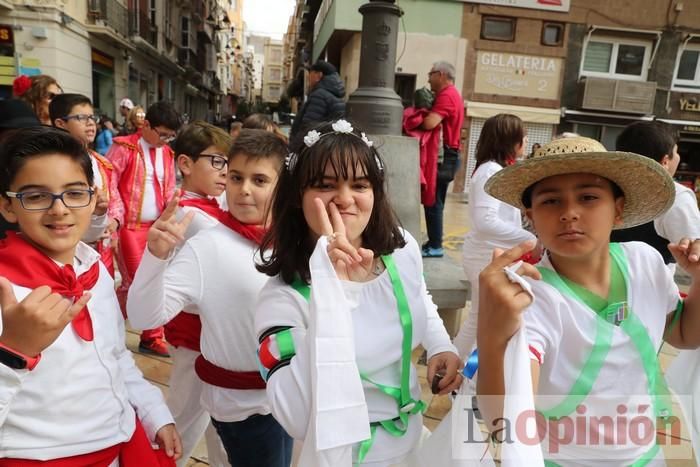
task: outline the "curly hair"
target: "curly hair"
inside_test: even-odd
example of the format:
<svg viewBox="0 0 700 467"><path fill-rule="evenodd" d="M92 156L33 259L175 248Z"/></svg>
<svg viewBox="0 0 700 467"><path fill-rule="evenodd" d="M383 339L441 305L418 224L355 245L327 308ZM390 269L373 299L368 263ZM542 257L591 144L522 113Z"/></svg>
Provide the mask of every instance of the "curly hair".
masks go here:
<svg viewBox="0 0 700 467"><path fill-rule="evenodd" d="M53 97L48 90L49 86L54 85L62 92L63 92L56 79L48 75L36 75L28 77L31 83L28 88L23 88L16 97L24 101L30 105L39 119L44 123L49 122L48 106L47 97L50 101ZM16 78L18 79L23 78L23 76Z"/></svg>

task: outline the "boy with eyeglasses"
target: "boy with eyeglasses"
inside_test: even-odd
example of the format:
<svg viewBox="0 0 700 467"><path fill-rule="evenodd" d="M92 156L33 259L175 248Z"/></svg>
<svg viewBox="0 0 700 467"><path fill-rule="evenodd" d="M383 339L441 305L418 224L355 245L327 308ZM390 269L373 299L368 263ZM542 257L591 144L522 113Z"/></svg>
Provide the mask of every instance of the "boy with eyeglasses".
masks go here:
<svg viewBox="0 0 700 467"><path fill-rule="evenodd" d="M49 114L53 126L68 131L72 136L80 141L91 158L92 165L97 191L97 202L90 227L82 240L94 247L100 254L103 262L112 276L114 275L113 255L111 245L111 236L118 228L123 219L124 209L115 180L112 175L113 169L112 164L105 158L90 148L95 139L96 135L98 117L95 115L91 100L87 96L71 93L55 95L49 106Z"/></svg>
<svg viewBox="0 0 700 467"><path fill-rule="evenodd" d="M0 151L0 214L19 225L19 232L8 232L8 237L0 243L0 429L0 465L11 467L34 465L63 466L92 465L134 467L157 465L172 465L182 451L172 418L158 388L146 382L125 345L124 324L119 310L112 279L95 251L81 241L89 225L96 202L92 163L82 144L64 132L48 126L20 129L5 140ZM156 443L166 452L155 453L150 445Z"/></svg>
<svg viewBox="0 0 700 467"><path fill-rule="evenodd" d="M184 218L190 211L192 219L184 235L185 241L199 232L219 224L219 218L226 213L221 207L217 199L223 195L226 187L227 158L233 140L224 130L202 121L195 121L182 129L173 145L177 165L183 176L176 218ZM199 315L194 313L196 307L192 306L178 314L164 326L166 339L171 346L169 350L173 360L169 383L167 402L182 438L184 454L179 464L184 467L193 450L204 434L210 464L217 466L228 465L226 454L220 440L210 422L210 415L201 404L202 382L195 373L195 361L201 354L200 344L201 326Z"/></svg>
<svg viewBox="0 0 700 467"><path fill-rule="evenodd" d="M162 212L175 191L175 168L173 151L167 144L173 141L181 125L180 116L171 104L164 102L158 102L149 107L146 114L146 120L141 132L126 136L114 138L113 144L106 156L114 166L114 175L125 209L123 220L119 233L118 265L121 276L121 283L117 292L124 314L126 295L145 248L149 228ZM139 351L166 357L169 353L163 338L163 327L151 330L145 330L141 335Z"/></svg>

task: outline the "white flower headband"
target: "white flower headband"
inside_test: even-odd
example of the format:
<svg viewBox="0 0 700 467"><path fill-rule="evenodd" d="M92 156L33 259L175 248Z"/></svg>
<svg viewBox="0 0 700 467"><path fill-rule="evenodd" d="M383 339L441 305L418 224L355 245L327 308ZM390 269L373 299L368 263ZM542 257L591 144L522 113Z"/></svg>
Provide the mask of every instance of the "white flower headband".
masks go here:
<svg viewBox="0 0 700 467"><path fill-rule="evenodd" d="M369 147L373 147L374 142L369 139L364 132L361 132L361 136L357 136L351 123L343 119L340 119L330 125L333 131L322 134L316 130L309 131L303 139L305 145L310 148L324 136L331 134L337 134L339 133L350 134L360 139ZM290 172L293 170L298 158L298 154L294 153L290 153L285 160L285 165ZM375 160L380 171L385 170L381 161L375 154Z"/></svg>

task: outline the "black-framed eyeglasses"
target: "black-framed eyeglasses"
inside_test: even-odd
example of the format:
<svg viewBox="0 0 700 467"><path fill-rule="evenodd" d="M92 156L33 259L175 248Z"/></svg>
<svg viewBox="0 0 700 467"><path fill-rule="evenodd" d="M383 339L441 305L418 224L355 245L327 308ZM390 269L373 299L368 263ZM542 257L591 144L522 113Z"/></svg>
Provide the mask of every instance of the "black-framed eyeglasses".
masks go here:
<svg viewBox="0 0 700 467"><path fill-rule="evenodd" d="M47 92L46 98L50 101L54 99L54 98L60 94L60 93Z"/></svg>
<svg viewBox="0 0 700 467"><path fill-rule="evenodd" d="M204 157L210 159L211 166L216 170L220 170L224 169L227 165L228 161L226 157L220 154L199 154L196 158Z"/></svg>
<svg viewBox="0 0 700 467"><path fill-rule="evenodd" d="M61 118L66 121L72 120L76 120L81 123L86 124L90 121L94 122L96 124L100 121L100 117L93 114L78 114L74 115L68 115Z"/></svg>
<svg viewBox="0 0 700 467"><path fill-rule="evenodd" d="M438 70L433 70L428 73L428 77L430 77L434 74L436 73L440 73L440 71Z"/></svg>
<svg viewBox="0 0 700 467"><path fill-rule="evenodd" d="M51 209L56 200L60 200L67 208L73 209L85 207L89 205L95 192L93 189L70 189L57 194L52 192L36 191L14 192L6 192L5 194L9 197L18 199L21 205L25 210L32 211L43 211Z"/></svg>

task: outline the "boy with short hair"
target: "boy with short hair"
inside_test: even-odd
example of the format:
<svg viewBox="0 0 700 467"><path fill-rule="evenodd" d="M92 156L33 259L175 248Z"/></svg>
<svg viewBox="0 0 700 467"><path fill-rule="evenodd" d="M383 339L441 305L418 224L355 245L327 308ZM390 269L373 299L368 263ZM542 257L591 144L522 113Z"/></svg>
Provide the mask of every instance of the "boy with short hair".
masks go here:
<svg viewBox="0 0 700 467"><path fill-rule="evenodd" d="M180 116L171 104L159 101L148 108L145 123L141 131L131 135L114 138L113 144L106 156L114 166L114 174L125 210L122 224L119 231L119 248L118 253L119 269L122 281L117 293L124 312L127 292L144 251L149 228L162 213L175 191L175 168L173 150L167 145L174 140L181 125ZM142 332L138 351L163 356L169 356L162 327Z"/></svg>
<svg viewBox="0 0 700 467"><path fill-rule="evenodd" d="M505 386L504 367L524 362L505 362L506 347L521 327L529 347L534 394L552 396L537 408L546 420L584 420L571 426L572 443L561 443L544 452L545 457L565 465L657 465L663 456L655 442L656 417L668 417L670 406L656 354L663 340L678 348L697 348L700 344L700 240L683 239L668 246L677 262L694 278L688 297L681 302L678 289L658 252L642 242L609 243L611 230L647 222L666 210L673 203L674 182L660 164L633 153L609 152L597 141L578 137L555 140L545 145L530 159L502 170L487 182L486 189L491 196L524 210L547 251L537 268L523 263L518 271L528 278L524 288L511 265L535 244L522 244L505 252L496 250L493 261L480 275L478 404L490 430L495 434L504 427L499 423L518 414L503 413L502 395L517 395L522 385ZM604 423L595 424L596 409L609 418L629 411L650 426L652 435L642 441L611 439ZM613 401L612 412L600 409L602 399ZM594 439L612 441L596 443Z"/></svg>
<svg viewBox="0 0 700 467"><path fill-rule="evenodd" d="M180 221L175 215L175 205L171 204L150 230L147 250L129 292L127 307L130 323L137 328L159 326L167 322L184 308L198 314L202 320L201 355L196 359L195 370L203 383L202 402L209 413L226 449L230 464L243 467L286 467L290 465L292 440L270 414L264 383L259 373L256 355L257 343L254 328L254 306L259 292L268 278L256 270L254 258L269 221L267 214L271 197L287 152L286 147L274 134L261 130L243 130L232 146L228 161L226 194L229 210L219 215L219 225L201 231L186 242L173 258L173 253L182 240L194 213L190 212Z"/></svg>
<svg viewBox="0 0 700 467"><path fill-rule="evenodd" d="M86 96L80 94L65 93L55 96L49 105L49 112L52 125L67 131L82 143L91 158L95 184L98 190L97 202L92 224L82 241L92 244L100 254L103 262L112 276L114 275L113 255L111 245L111 234L116 232L123 216L124 210L115 179L112 175L113 167L109 161L98 153L90 148L96 137L96 125L98 117L95 115L91 100Z"/></svg>
<svg viewBox="0 0 700 467"><path fill-rule="evenodd" d="M675 181L675 200L669 209L651 222L627 229L617 230L612 233L611 240L616 242L635 241L643 241L658 250L670 270L675 273L676 262L668 248L668 243L678 243L681 238L700 238L700 212L697 199L693 190ZM677 143L678 138L673 129L667 124L658 121L648 122L640 121L627 126L616 139L616 150L636 153L650 158L661 164L670 175L674 176L680 161Z"/></svg>
<svg viewBox="0 0 700 467"><path fill-rule="evenodd" d="M181 218L191 210L195 213L184 235L186 241L202 230L219 224L218 218L224 213L216 198L224 194L226 184L226 174L228 155L232 142L231 138L224 130L202 121L195 121L182 129L173 145L177 165L183 176L177 217ZM228 465L225 452L219 438L210 423L210 417L201 404L202 383L194 371L195 360L200 354L201 321L197 314L182 311L164 326L166 339L171 345L170 353L173 359L167 403L174 417L182 439L184 454L180 462L183 467L204 433L210 465L219 466Z"/></svg>
<svg viewBox="0 0 700 467"><path fill-rule="evenodd" d="M24 460L49 461L46 465L84 465L125 466L159 465L151 446L154 441L166 450L169 465L181 452L179 439L160 390L145 381L125 346L124 326L114 291L113 281L95 251L80 241L89 226L96 200L91 161L82 144L64 132L48 126L20 130L5 141L0 154L0 211L5 218L18 223L20 233L11 232L0 245L0 308L2 315L0 343L0 456L2 465L10 467L27 465Z"/></svg>

